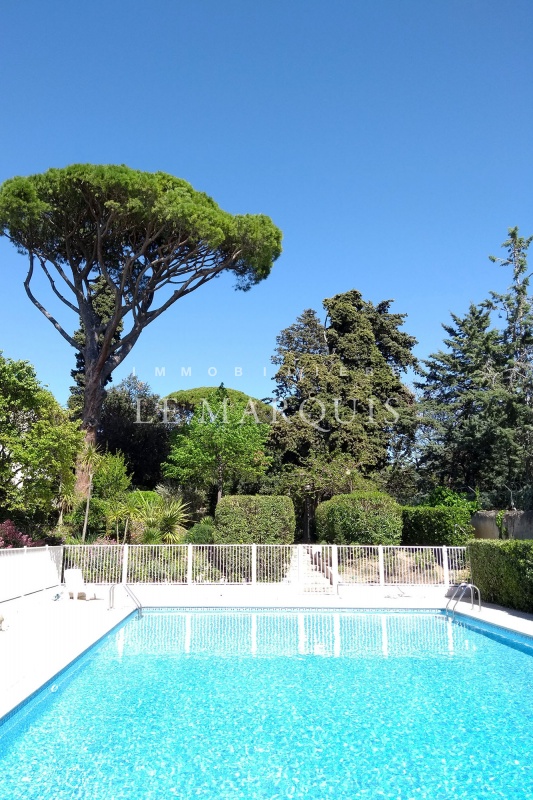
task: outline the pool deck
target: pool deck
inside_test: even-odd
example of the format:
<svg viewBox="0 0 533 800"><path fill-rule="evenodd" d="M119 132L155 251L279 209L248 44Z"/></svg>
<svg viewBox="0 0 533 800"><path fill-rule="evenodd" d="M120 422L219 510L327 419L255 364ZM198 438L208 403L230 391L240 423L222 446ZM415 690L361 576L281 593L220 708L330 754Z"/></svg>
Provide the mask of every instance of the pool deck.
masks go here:
<svg viewBox="0 0 533 800"><path fill-rule="evenodd" d="M0 613L5 619L0 636L0 719L50 679L135 610L134 602L117 586L114 609L108 610L108 587L96 587L96 600L68 600L64 592L58 601L52 600L63 588L59 587L12 601L0 603ZM143 606L187 608L256 608L401 609L444 609L448 600L442 587L409 587L339 586L339 594L302 593L289 589L210 585L206 586L135 586L135 591ZM484 603L480 612L468 601L457 604L457 613L533 637L533 615Z"/></svg>

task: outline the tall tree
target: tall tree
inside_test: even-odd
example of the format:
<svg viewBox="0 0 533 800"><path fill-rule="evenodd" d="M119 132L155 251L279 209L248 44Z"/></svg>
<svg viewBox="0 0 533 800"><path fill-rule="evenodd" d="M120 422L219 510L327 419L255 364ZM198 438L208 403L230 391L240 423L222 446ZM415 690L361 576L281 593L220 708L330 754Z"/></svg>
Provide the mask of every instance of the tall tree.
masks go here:
<svg viewBox="0 0 533 800"><path fill-rule="evenodd" d="M521 238L517 228L512 228L503 246L507 251L507 259L490 259L512 269L512 281L507 293L491 292L489 299L478 305L472 304L463 318L452 314L452 324L442 326L447 334L444 344L446 348L430 356L423 371L424 380L417 385L421 391L420 468L426 490L439 483L461 492L468 487L481 491L485 503L502 505L509 501L511 491L530 486L533 479L533 307L529 292L530 277L527 272L527 251L532 239ZM494 325L495 312L504 323Z"/></svg>
<svg viewBox="0 0 533 800"><path fill-rule="evenodd" d="M391 300L376 305L364 300L358 291L354 290L323 301L327 316L324 326L314 311L308 310L278 336L276 352L272 360L278 367L275 393L280 409L278 421L271 429L271 445L275 454L277 469L284 472L283 482L312 494L314 504L329 490L347 491L361 477L376 473L388 463L390 448L398 429L414 424L414 397L401 380L401 373L417 364L411 351L416 339L400 330L406 315L390 313ZM320 475L328 475L328 481L321 481Z"/></svg>
<svg viewBox="0 0 533 800"><path fill-rule="evenodd" d="M146 173L119 166L75 165L41 174L10 179L0 187L0 230L28 259L29 265L24 284L28 297L73 348L82 355L84 375L83 425L87 442L95 444L107 379L133 348L144 328L180 299L226 271L236 274L237 288L245 290L266 277L281 251L281 233L266 215L232 215L221 210L210 197L193 189L187 182L164 173ZM54 296L81 321L82 337L69 333L35 294L32 282L36 270L41 269ZM113 305L103 313L96 301L103 280L108 288Z"/></svg>
<svg viewBox="0 0 533 800"><path fill-rule="evenodd" d="M82 320L80 318L80 328L72 335L79 345L79 349L76 353L76 366L71 372L71 376L74 380L74 384L70 389L70 393L67 403L73 417L82 421L83 415L85 387L85 365L84 360L85 334ZM107 323L113 314L114 304L114 297L104 278L100 278L91 289L91 303L102 323ZM120 324L113 339L113 345L119 341L123 326ZM104 331L99 336L99 344L103 343ZM111 382L112 378L110 374L105 382L106 385Z"/></svg>
<svg viewBox="0 0 533 800"><path fill-rule="evenodd" d="M170 419L159 396L151 391L149 385L134 375L130 375L108 391L104 401L101 422L98 431L98 443L102 451L108 451L113 454L122 453L126 460L135 486L153 490L162 479L161 465L166 459L169 453L173 419Z"/></svg>
<svg viewBox="0 0 533 800"><path fill-rule="evenodd" d="M254 405L243 401L236 391L231 397L222 385L216 390L210 392L197 407L191 418L180 427L176 433L167 462L163 466L164 475L185 485L190 484L199 488L216 487L217 503L229 483L240 481L254 482L264 474L269 462L265 447L268 436L268 425L260 420Z"/></svg>

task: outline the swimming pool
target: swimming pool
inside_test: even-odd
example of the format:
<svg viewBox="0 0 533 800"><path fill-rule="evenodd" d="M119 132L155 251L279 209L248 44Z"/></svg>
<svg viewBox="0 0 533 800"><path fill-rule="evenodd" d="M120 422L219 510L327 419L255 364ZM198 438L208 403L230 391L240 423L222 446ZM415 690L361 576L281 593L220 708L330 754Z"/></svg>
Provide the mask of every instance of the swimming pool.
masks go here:
<svg viewBox="0 0 533 800"><path fill-rule="evenodd" d="M533 731L533 660L527 640L515 635L510 646L500 642L494 629L477 630L437 613L284 610L268 611L160 611L127 621L0 727L0 797L12 800L142 800L178 797L223 799L332 798L430 798L436 800L454 798L533 798L533 755L530 744Z"/></svg>

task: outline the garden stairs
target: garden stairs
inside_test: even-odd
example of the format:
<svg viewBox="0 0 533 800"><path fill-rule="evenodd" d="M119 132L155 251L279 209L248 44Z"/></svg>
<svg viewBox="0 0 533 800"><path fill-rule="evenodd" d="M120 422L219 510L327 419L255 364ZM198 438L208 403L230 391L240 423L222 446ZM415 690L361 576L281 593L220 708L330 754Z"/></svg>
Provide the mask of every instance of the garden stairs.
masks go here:
<svg viewBox="0 0 533 800"><path fill-rule="evenodd" d="M331 582L324 574L321 564L323 559L311 558L312 551L310 547L302 547L294 549L288 571L282 583L289 583L295 586L300 586L303 592L324 593L332 593L333 589ZM300 555L296 551L300 550Z"/></svg>

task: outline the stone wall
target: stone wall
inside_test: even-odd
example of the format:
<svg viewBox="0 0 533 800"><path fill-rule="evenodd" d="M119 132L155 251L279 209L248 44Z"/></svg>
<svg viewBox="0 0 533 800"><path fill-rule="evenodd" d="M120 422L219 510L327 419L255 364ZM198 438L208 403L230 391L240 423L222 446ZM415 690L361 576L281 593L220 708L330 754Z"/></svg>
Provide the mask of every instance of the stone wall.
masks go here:
<svg viewBox="0 0 533 800"><path fill-rule="evenodd" d="M533 511L515 511L506 511L503 518L504 534L504 538L525 539L533 539ZM500 538L500 532L496 520L498 511L478 511L472 517L471 523L475 529L475 538L496 539Z"/></svg>

